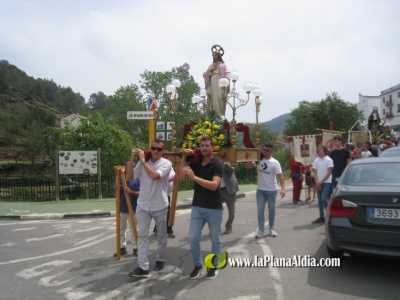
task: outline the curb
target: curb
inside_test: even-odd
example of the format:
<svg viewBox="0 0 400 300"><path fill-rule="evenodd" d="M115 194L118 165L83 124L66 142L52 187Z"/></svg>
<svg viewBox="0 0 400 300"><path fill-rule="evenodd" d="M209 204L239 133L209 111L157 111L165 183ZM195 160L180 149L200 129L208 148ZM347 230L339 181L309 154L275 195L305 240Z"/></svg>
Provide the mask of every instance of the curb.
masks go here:
<svg viewBox="0 0 400 300"><path fill-rule="evenodd" d="M115 211L112 212L92 213L76 213L62 214L54 213L40 214L18 215L0 215L0 220L39 220L62 219L75 219L82 218L105 217L115 217ZM187 209L192 207L192 198L186 198L177 203L177 210L182 209ZM236 199L243 198L256 194L256 191L250 191L252 192L237 193ZM290 191L291 186L285 189Z"/></svg>

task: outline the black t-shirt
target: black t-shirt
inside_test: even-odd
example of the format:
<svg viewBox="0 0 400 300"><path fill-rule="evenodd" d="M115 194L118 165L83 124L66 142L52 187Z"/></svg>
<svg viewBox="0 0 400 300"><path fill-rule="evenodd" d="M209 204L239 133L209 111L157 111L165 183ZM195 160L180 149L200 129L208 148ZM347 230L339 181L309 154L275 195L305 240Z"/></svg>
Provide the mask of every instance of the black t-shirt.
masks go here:
<svg viewBox="0 0 400 300"><path fill-rule="evenodd" d="M212 209L222 209L222 198L218 188L214 191L207 189L196 183L194 183L194 194L193 198L192 205L195 206ZM201 162L190 165L195 175L203 179L212 181L212 179L215 175L222 178L223 170L223 163L213 157L212 159L207 165L203 166Z"/></svg>
<svg viewBox="0 0 400 300"><path fill-rule="evenodd" d="M347 165L347 161L350 157L350 152L347 148L343 148L339 150L335 149L332 151L330 156L333 161L333 166L332 175L335 176L341 176L343 172Z"/></svg>

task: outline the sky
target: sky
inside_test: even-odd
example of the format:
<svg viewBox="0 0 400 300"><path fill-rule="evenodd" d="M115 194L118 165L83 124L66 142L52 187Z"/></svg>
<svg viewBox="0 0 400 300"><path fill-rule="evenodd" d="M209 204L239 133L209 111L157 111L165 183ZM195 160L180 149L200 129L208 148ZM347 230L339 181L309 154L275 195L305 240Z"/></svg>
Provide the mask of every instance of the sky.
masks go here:
<svg viewBox="0 0 400 300"><path fill-rule="evenodd" d="M191 66L189 72L200 86L204 86L202 75L212 61L211 47L216 44L222 46L225 52L223 59L230 70L240 72L236 88L242 98L247 98L243 89L244 82L251 82L260 84L263 100L258 122L269 121L298 107L300 100L317 101L325 98L328 93L337 92L341 99L351 103L357 103L360 95L379 96L381 91L400 83L400 0L340 0L330 1L292 0L128 0L0 0L0 60L6 60L34 78L51 79L59 85L71 88L88 100L91 94L101 91L107 95L113 95L120 87L139 83L141 74L146 70L164 72L187 63ZM255 104L252 96L248 104L237 109L236 121L255 122ZM229 120L233 113L228 105L226 116Z"/></svg>

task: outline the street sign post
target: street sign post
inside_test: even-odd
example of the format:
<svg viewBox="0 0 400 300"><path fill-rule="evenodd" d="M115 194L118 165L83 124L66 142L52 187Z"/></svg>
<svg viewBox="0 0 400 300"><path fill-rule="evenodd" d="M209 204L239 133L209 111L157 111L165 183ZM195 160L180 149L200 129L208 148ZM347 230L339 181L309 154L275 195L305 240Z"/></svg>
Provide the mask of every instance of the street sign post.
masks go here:
<svg viewBox="0 0 400 300"><path fill-rule="evenodd" d="M155 111L128 111L127 114L127 119L133 119L137 120L142 119L156 119L157 116Z"/></svg>

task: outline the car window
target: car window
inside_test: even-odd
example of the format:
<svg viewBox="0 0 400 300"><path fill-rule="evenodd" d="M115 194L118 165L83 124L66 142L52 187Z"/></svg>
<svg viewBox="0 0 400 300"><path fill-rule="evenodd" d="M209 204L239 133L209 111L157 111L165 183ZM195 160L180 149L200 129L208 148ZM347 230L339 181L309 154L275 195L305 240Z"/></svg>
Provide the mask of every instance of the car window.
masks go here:
<svg viewBox="0 0 400 300"><path fill-rule="evenodd" d="M349 166L345 173L341 184L348 185L400 185L400 163L374 163L372 164L359 164L349 165Z"/></svg>
<svg viewBox="0 0 400 300"><path fill-rule="evenodd" d="M396 150L386 150L381 153L380 157L400 157L400 149Z"/></svg>

